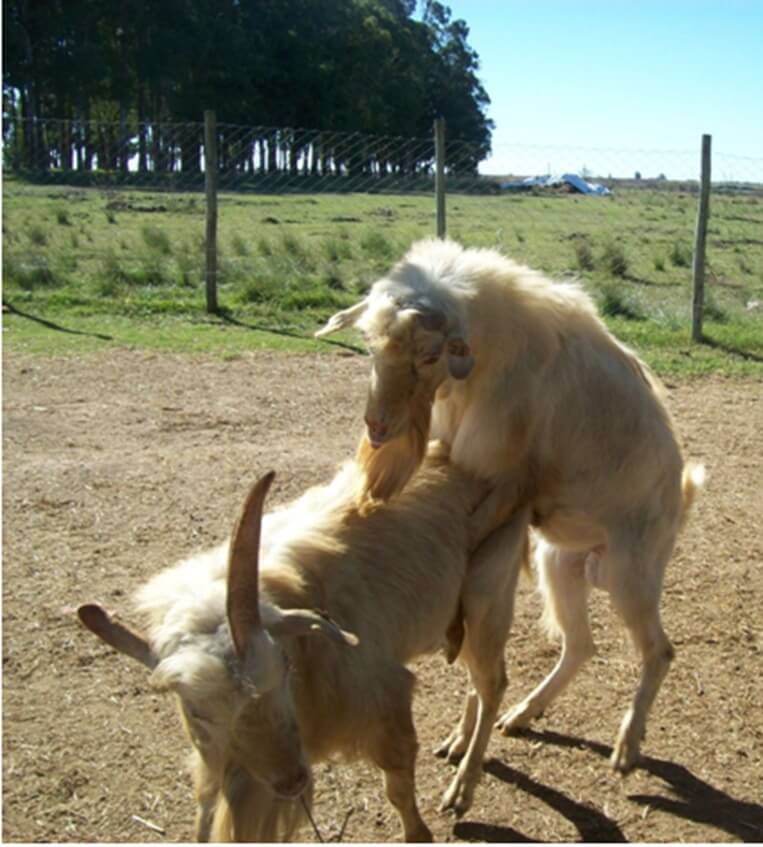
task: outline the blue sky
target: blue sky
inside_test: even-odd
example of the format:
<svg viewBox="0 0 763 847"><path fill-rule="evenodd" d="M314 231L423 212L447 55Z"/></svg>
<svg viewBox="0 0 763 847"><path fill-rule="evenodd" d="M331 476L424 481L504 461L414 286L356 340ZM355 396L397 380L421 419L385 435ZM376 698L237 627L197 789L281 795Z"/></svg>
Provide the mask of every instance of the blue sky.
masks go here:
<svg viewBox="0 0 763 847"><path fill-rule="evenodd" d="M637 168L647 175L683 176L695 172L702 132L713 135L714 178L726 169L728 178L763 178L763 0L476 0L444 0L456 17L465 19L470 28L469 44L480 54L480 77L491 99L489 115L495 122L493 159L482 168L485 172L571 170L587 167L597 173L631 174ZM736 161L719 154L758 158L758 162ZM684 155L656 155L662 151L684 151ZM622 151L645 151L634 157ZM594 148L608 148L607 153L594 153ZM535 144L543 150L525 149Z"/></svg>

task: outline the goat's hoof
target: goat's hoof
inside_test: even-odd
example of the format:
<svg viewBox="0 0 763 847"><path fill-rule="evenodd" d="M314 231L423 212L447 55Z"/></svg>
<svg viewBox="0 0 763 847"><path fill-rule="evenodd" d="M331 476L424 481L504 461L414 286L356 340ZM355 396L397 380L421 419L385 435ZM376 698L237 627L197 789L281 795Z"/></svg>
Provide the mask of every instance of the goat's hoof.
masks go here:
<svg viewBox="0 0 763 847"><path fill-rule="evenodd" d="M447 758L449 754L452 742L450 738L447 739L433 750L435 756L439 758Z"/></svg>
<svg viewBox="0 0 763 847"><path fill-rule="evenodd" d="M630 773L639 763L641 759L640 750L641 743L645 735L643 728L640 732L633 727L626 725L618 735L610 761L612 768L623 775Z"/></svg>
<svg viewBox="0 0 763 847"><path fill-rule="evenodd" d="M640 755L638 747L634 747L623 741L618 741L610 758L610 763L614 771L619 773L624 776L630 773L638 764L640 760Z"/></svg>
<svg viewBox="0 0 763 847"><path fill-rule="evenodd" d="M498 720L495 726L502 734L507 736L520 733L524 730L528 729L534 716L526 709L522 707L516 707L505 714Z"/></svg>
<svg viewBox="0 0 763 847"><path fill-rule="evenodd" d="M444 757L448 763L456 765L459 764L465 755L466 745L459 745L453 744L445 752Z"/></svg>
<svg viewBox="0 0 763 847"><path fill-rule="evenodd" d="M439 808L440 812L453 812L458 819L467 812L472 804L474 790L474 786L458 777L456 777L445 794Z"/></svg>
<svg viewBox="0 0 763 847"><path fill-rule="evenodd" d="M405 841L409 843L433 843L433 835L427 826L423 823L412 831L404 835Z"/></svg>
<svg viewBox="0 0 763 847"><path fill-rule="evenodd" d="M460 740L453 740L449 737L446 741L437 747L434 752L437 757L445 759L452 764L458 764L463 757L468 744Z"/></svg>

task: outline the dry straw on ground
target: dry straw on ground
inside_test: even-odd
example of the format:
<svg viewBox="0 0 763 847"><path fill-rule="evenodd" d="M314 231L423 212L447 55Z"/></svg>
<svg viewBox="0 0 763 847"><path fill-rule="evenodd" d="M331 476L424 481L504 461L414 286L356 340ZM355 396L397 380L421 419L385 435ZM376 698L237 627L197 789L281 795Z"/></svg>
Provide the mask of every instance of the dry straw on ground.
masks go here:
<svg viewBox="0 0 763 847"><path fill-rule="evenodd" d="M193 803L181 730L170 701L150 690L142 669L116 655L79 628L70 610L84 600L99 600L112 610L126 610L130 591L164 564L224 538L244 492L259 472L277 470L273 502L281 501L330 476L336 463L353 452L360 426L368 363L359 357L256 354L229 362L126 351L46 360L6 353L4 365L3 762L3 837L10 841L179 841L192 837ZM760 382L711 379L669 384L670 403L689 456L707 463L709 482L667 572L663 606L666 625L678 657L659 695L644 746L645 766L624 780L610 772L606 758L636 678L633 652L601 594L591 598L598 654L568 691L525 738L492 737L486 771L471 812L459 823L435 811L452 770L430 752L456 721L464 691L464 675L437 657L421 663L416 710L421 747L418 781L422 811L439 840L762 841L761 778L763 771L763 687L760 622L763 618L763 387ZM366 766L333 764L318 768L315 820L325 840L382 841L399 839L397 816L384 799L379 776ZM539 604L530 584L520 588L515 626L507 651L510 682L506 706L523 695L552 667L558 648L546 643L537 624Z"/></svg>

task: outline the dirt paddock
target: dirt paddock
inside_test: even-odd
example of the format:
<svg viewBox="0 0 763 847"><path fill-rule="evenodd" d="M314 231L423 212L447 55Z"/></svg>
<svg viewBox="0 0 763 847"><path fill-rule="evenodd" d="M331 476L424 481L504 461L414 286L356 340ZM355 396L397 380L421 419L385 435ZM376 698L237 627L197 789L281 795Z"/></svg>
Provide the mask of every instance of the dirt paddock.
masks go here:
<svg viewBox="0 0 763 847"><path fill-rule="evenodd" d="M271 503L281 502L330 477L336 464L352 452L359 433L368 361L354 356L259 353L229 361L113 350L107 354L49 360L5 354L3 377L3 831L4 841L186 841L191 839L194 807L186 761L188 751L171 700L150 690L144 670L108 649L79 627L71 610L83 601L96 600L129 619L129 593L165 564L225 538L245 491L256 476L271 467L278 472ZM436 810L454 770L430 752L456 722L465 688L464 672L436 656L418 664L417 725L421 742L417 786L423 814L439 841L763 841L763 664L760 645L763 609L763 383L710 378L667 385L687 456L707 464L709 480L667 573L663 604L665 624L678 653L651 716L642 767L624 779L609 771L607 756L636 681L635 654L601 594L591 596L597 655L531 733L511 739L494 733L474 806L460 822ZM384 798L379 775L369 767L338 762L318 767L315 820L324 840L373 841L400 840L398 818ZM510 684L504 706L517 701L553 667L558 647L547 643L537 623L540 607L532 586L520 586L515 623L507 651Z"/></svg>

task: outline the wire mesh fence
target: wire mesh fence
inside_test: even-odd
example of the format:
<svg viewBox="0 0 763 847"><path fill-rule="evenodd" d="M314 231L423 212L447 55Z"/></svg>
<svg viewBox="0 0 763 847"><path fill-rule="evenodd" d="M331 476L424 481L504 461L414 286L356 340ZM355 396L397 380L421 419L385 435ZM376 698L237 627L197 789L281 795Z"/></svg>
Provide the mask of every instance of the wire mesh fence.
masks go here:
<svg viewBox="0 0 763 847"><path fill-rule="evenodd" d="M5 291L30 298L57 297L98 309L99 300L138 310L203 308L207 263L204 123L131 124L7 120L3 127L3 158L5 169L3 237ZM221 304L266 310L278 302L281 316L335 307L357 295L417 239L436 234L435 137L418 139L222 124L216 130L220 219L216 252ZM598 291L602 308L610 314L684 321L690 317L692 257L699 195L700 151L625 150L510 144L495 146L489 157L474 145L446 136L444 162L448 235L468 245L493 247L556 276L577 275ZM712 192L707 240L707 310L720 320L727 314L758 314L763 288L763 159L725 156L721 150L712 156Z"/></svg>
<svg viewBox="0 0 763 847"><path fill-rule="evenodd" d="M219 190L268 193L427 192L433 189L435 158L435 138L401 138L355 133L255 126L249 127L223 123L217 125ZM37 120L7 120L3 131L5 168L24 178L43 183L128 187L150 187L159 190L195 191L204 189L205 156L203 123L179 123L124 125L91 121ZM479 178L478 165L484 154L479 145L456 140L448 142L445 167L455 189L490 190L490 181Z"/></svg>
<svg viewBox="0 0 763 847"><path fill-rule="evenodd" d="M510 144L497 145L483 170L535 177L543 175L559 176L570 173L612 189L636 189L696 191L699 183L700 161L699 138L696 150L631 149L597 148L573 146ZM763 192L763 158L736 156L714 151L712 181L716 191Z"/></svg>
<svg viewBox="0 0 763 847"><path fill-rule="evenodd" d="M405 138L305 129L222 124L218 125L219 190L267 193L425 193L433 190L435 167L435 138ZM36 182L107 187L138 187L177 191L201 191L205 184L204 122L128 123L50 119L22 119L10 116L3 124L3 158L6 171ZM445 169L450 193L496 193L507 190L571 190L562 178L569 174L614 189L697 190L699 170L698 152L651 149L631 150L544 145L499 144L488 154L482 145L445 137ZM747 192L763 191L763 159L714 153L713 182L716 190Z"/></svg>

